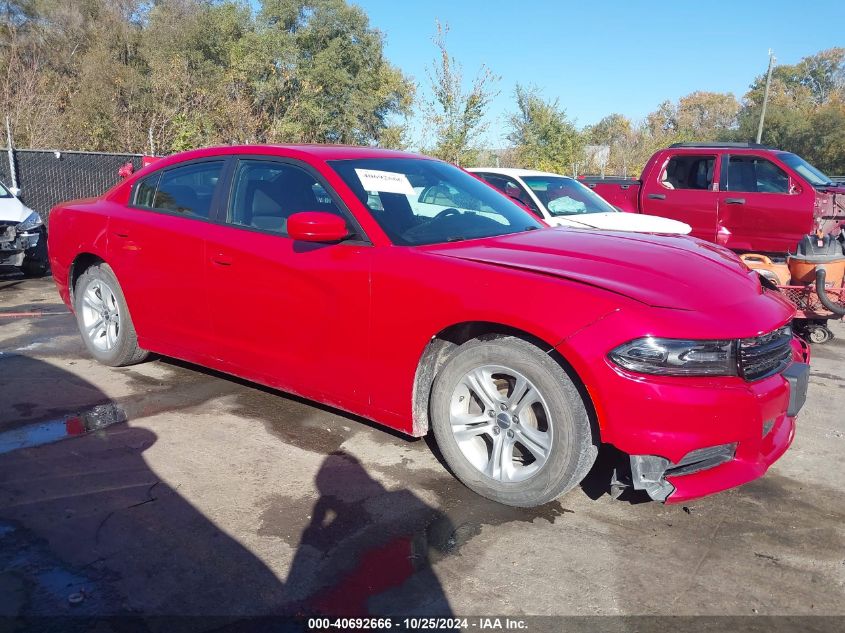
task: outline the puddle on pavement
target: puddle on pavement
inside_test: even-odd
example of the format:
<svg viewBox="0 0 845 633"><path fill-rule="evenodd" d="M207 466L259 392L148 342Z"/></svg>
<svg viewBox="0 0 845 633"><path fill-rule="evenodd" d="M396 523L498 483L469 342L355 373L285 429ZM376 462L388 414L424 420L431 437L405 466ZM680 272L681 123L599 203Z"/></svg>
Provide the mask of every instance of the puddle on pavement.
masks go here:
<svg viewBox="0 0 845 633"><path fill-rule="evenodd" d="M16 428L0 433L0 454L56 442L71 437L79 436L128 420L122 408L114 404L110 403L96 406L84 412L46 421L39 422Z"/></svg>
<svg viewBox="0 0 845 633"><path fill-rule="evenodd" d="M23 352L35 350L55 357L84 350L83 345L78 333L74 316L61 304L23 304L15 306L13 312L17 314L40 314L40 316L16 317L9 316L8 311L0 310L0 333L8 333L1 328L25 322L27 328L18 334L0 340L0 360L11 358Z"/></svg>

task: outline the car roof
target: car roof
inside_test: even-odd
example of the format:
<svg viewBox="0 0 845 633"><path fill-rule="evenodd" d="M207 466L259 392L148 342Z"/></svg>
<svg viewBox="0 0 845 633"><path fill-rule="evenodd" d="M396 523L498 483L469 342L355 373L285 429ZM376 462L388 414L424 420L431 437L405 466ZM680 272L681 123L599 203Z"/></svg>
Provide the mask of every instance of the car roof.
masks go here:
<svg viewBox="0 0 845 633"><path fill-rule="evenodd" d="M659 150L655 152L655 156L659 154L664 155L668 154L681 155L695 155L706 154L710 155L723 154L739 155L748 154L773 153L781 153L784 151L764 146L752 147L740 145L742 144L734 145L703 144L694 145L670 146Z"/></svg>
<svg viewBox="0 0 845 633"><path fill-rule="evenodd" d="M201 158L219 156L248 154L285 156L295 158L304 158L309 157L324 161L333 160L387 158L427 158L412 153L373 147L368 147L345 145L311 144L293 144L287 145L265 144L254 144L250 145L235 145L215 146L196 149L169 155L151 163L152 169L158 169L164 166Z"/></svg>
<svg viewBox="0 0 845 633"><path fill-rule="evenodd" d="M535 170L516 168L477 167L473 167L466 170L470 172L480 172L491 173L514 177L533 176L548 176L569 178L560 174Z"/></svg>
<svg viewBox="0 0 845 633"><path fill-rule="evenodd" d="M397 157L408 158L420 158L421 155L403 151L373 147L346 145L318 144L293 144L289 145L268 145L263 147L284 149L298 152L327 160L362 158L393 158Z"/></svg>

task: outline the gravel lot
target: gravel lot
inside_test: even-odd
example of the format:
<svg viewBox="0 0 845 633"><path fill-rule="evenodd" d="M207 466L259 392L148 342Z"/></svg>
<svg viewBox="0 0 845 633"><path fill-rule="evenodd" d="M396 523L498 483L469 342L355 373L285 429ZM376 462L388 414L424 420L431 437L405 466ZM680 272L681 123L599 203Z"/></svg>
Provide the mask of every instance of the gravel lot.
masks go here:
<svg viewBox="0 0 845 633"><path fill-rule="evenodd" d="M407 439L363 420L268 389L173 360L159 359L130 368L110 369L90 361L50 278L33 280L0 273L0 615L183 614L228 616L286 613L516 615L845 615L845 484L842 467L845 444L845 326L833 324L839 339L815 349L810 392L793 447L760 481L684 506L614 501L591 481L547 507L528 511L497 506L467 491L444 469L426 441ZM94 432L61 441L50 441L85 428Z"/></svg>

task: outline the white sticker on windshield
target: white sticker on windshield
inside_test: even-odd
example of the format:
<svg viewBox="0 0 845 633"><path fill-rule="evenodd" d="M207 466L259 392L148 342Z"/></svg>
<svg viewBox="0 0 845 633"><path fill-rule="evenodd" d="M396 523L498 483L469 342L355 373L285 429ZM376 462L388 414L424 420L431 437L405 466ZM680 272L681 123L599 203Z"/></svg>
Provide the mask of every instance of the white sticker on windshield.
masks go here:
<svg viewBox="0 0 845 633"><path fill-rule="evenodd" d="M363 188L367 191L404 194L405 195L414 195L414 190L405 174L377 170L363 169L354 169L357 175Z"/></svg>

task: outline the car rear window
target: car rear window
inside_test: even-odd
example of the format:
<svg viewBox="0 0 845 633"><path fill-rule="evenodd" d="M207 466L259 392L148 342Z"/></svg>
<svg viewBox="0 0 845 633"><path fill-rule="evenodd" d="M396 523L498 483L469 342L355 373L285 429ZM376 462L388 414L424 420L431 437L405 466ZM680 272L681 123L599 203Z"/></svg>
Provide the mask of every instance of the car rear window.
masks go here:
<svg viewBox="0 0 845 633"><path fill-rule="evenodd" d="M140 181L135 190L134 203L137 206L202 218L209 218L213 196L223 168L224 160L194 163L162 171Z"/></svg>

